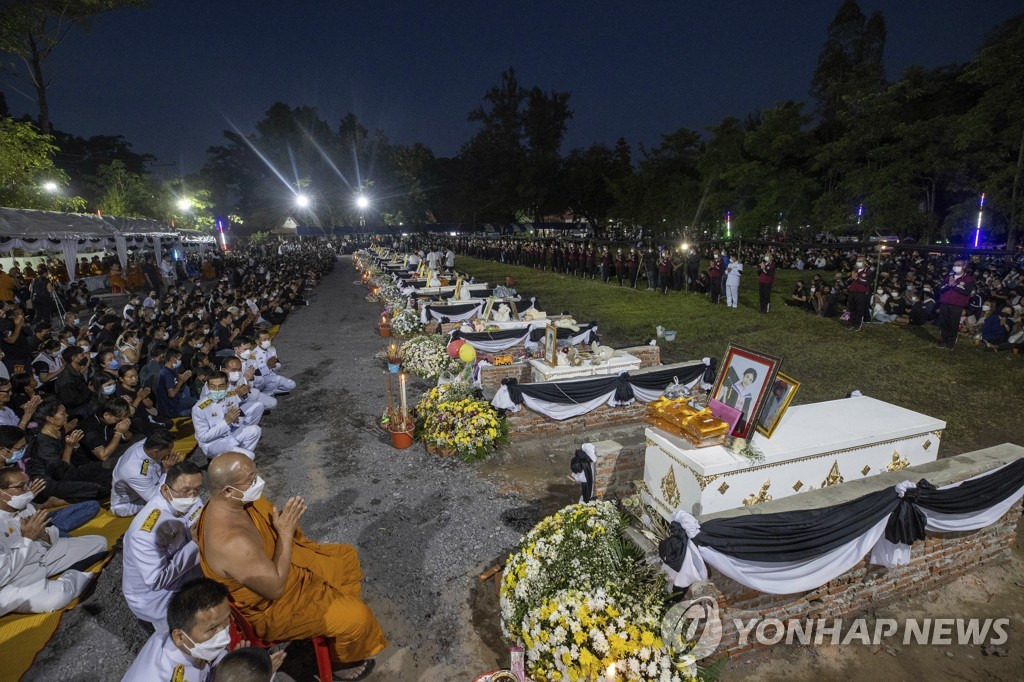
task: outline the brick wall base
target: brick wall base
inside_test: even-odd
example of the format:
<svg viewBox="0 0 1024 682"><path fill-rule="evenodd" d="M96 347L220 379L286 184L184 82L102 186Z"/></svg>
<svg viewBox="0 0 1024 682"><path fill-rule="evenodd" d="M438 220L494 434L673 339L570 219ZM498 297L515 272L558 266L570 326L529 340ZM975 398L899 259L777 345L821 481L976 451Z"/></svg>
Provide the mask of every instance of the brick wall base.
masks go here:
<svg viewBox="0 0 1024 682"><path fill-rule="evenodd" d="M611 407L604 405L586 414L565 420L558 421L524 407L517 412L507 414L510 441L533 438L541 435L584 431L589 428L618 426L641 423L646 413L646 403L635 402L629 405L620 407Z"/></svg>
<svg viewBox="0 0 1024 682"><path fill-rule="evenodd" d="M646 442L641 431L637 437L614 440L608 440L593 442L597 459L595 463L595 498L620 498L633 494L635 490L634 482L643 480Z"/></svg>

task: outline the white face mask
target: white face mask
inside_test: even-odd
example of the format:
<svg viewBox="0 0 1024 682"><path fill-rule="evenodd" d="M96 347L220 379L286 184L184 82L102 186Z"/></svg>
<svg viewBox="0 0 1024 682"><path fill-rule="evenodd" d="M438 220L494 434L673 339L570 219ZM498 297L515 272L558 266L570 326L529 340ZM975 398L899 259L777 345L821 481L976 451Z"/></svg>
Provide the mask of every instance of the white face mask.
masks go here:
<svg viewBox="0 0 1024 682"><path fill-rule="evenodd" d="M964 270L961 266L954 266L952 269L954 273L959 274Z"/></svg>
<svg viewBox="0 0 1024 682"><path fill-rule="evenodd" d="M259 344L260 348L265 350L269 349L271 345L271 341L269 340L263 340L265 341L260 341Z"/></svg>
<svg viewBox="0 0 1024 682"><path fill-rule="evenodd" d="M242 374L240 371L233 371L228 373L228 378L231 383L236 383L240 381Z"/></svg>
<svg viewBox="0 0 1024 682"><path fill-rule="evenodd" d="M255 501L261 497L265 485L265 481L261 477L257 475L255 480L251 486L246 490L242 491L232 486L232 489L237 490L242 493L241 501L245 503L250 503Z"/></svg>
<svg viewBox="0 0 1024 682"><path fill-rule="evenodd" d="M230 635L229 626L227 626L219 631L208 640L198 643L194 643L189 652L192 657L205 661L213 661L222 653L227 650L230 643ZM186 633L185 635L186 639L192 640Z"/></svg>
<svg viewBox="0 0 1024 682"><path fill-rule="evenodd" d="M181 498L173 498L168 502L174 511L180 514L184 514L195 505L199 498L197 497L185 497Z"/></svg>
<svg viewBox="0 0 1024 682"><path fill-rule="evenodd" d="M765 256L764 259L765 262L769 262L770 261L770 257L769 256Z"/></svg>
<svg viewBox="0 0 1024 682"><path fill-rule="evenodd" d="M12 496L7 502L7 505L16 510L20 511L24 510L35 497L35 493L31 492L27 492L16 496Z"/></svg>
<svg viewBox="0 0 1024 682"><path fill-rule="evenodd" d="M982 308L983 311L988 311L992 308L988 305L983 305Z"/></svg>

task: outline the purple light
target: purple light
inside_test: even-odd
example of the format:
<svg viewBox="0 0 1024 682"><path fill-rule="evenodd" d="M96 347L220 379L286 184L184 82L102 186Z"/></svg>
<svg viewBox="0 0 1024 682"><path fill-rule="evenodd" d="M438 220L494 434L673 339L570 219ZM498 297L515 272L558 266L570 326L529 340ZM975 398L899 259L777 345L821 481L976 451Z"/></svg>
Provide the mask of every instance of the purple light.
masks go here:
<svg viewBox="0 0 1024 682"><path fill-rule="evenodd" d="M985 197L985 193L982 193L979 204L979 209L978 218L975 237L974 240L974 246L976 249L979 245L983 212L984 203Z"/></svg>

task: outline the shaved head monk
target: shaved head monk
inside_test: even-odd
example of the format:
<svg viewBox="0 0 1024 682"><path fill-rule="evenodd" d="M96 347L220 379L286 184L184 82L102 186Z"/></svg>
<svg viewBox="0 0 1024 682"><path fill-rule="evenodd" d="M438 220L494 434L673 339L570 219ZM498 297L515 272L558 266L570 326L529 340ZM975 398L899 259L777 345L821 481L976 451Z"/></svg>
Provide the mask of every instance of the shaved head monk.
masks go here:
<svg viewBox="0 0 1024 682"><path fill-rule="evenodd" d="M325 635L338 668L333 680L362 680L373 670L373 657L387 646L386 638L370 610L360 599L362 575L356 549L350 545L318 544L307 539L297 525L307 507L301 496L289 498L280 510L262 496L264 480L257 475L255 462L242 453L226 452L211 460L208 473L210 499L195 527L203 574L228 588L231 600L263 640L274 641L306 639Z"/></svg>

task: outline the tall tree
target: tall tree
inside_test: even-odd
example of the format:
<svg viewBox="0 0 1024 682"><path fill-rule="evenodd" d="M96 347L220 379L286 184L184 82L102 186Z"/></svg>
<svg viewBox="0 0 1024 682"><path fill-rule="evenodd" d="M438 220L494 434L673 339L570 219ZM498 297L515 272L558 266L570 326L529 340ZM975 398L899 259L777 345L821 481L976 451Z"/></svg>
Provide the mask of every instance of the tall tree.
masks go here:
<svg viewBox="0 0 1024 682"><path fill-rule="evenodd" d="M1008 250L1015 246L1024 223L1024 95L1024 14L1008 21L994 31L976 57L966 67L961 77L963 83L980 86L983 90L972 109L961 118L955 138L956 149L968 155L976 170L977 180L973 189L975 193L987 192L987 203L1004 216L1008 225L1007 242Z"/></svg>
<svg viewBox="0 0 1024 682"><path fill-rule="evenodd" d="M160 217L159 208L156 204L155 191L150 177L146 174L131 171L123 161L115 160L99 168L97 182L100 192L95 206L105 214L123 217Z"/></svg>
<svg viewBox="0 0 1024 682"><path fill-rule="evenodd" d="M51 137L40 134L31 123L16 122L9 118L0 118L0 206L53 210L82 210L86 202L79 197L71 197L66 194L67 177L51 160L56 150Z"/></svg>
<svg viewBox="0 0 1024 682"><path fill-rule="evenodd" d="M92 21L98 16L119 9L145 6L145 0L8 0L0 9L0 51L14 55L21 60L24 68L24 76L32 85L39 111L38 124L43 135L51 132L51 120L47 94L48 88L52 81L46 74L44 68L47 60L73 29L89 30Z"/></svg>

